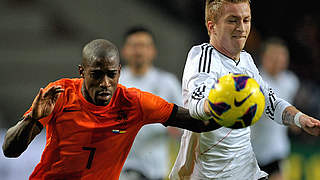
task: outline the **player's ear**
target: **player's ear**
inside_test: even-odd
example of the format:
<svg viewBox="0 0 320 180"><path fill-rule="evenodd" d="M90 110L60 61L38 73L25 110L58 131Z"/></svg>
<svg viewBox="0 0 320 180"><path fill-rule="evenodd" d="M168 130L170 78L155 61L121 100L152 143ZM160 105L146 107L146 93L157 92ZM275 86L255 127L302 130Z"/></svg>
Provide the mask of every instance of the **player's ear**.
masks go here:
<svg viewBox="0 0 320 180"><path fill-rule="evenodd" d="M208 21L207 24L208 29L208 33L211 34L215 31L215 23L212 22L214 21Z"/></svg>
<svg viewBox="0 0 320 180"><path fill-rule="evenodd" d="M82 65L78 65L78 70L81 78L84 78L84 69Z"/></svg>
<svg viewBox="0 0 320 180"><path fill-rule="evenodd" d="M119 74L120 74L122 66L121 65L120 63L119 66L118 70Z"/></svg>

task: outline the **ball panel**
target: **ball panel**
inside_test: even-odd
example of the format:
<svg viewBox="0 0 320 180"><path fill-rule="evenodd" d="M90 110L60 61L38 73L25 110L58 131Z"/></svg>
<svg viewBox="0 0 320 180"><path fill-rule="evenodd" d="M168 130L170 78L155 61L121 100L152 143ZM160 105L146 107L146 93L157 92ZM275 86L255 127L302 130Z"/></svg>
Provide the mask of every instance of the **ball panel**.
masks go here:
<svg viewBox="0 0 320 180"><path fill-rule="evenodd" d="M214 119L219 124L226 127L233 128L237 129L249 126L253 124L259 120L264 110L265 102L265 98L261 88L257 82L252 78L246 75L236 74L227 74L229 75L222 76L212 88L209 93L208 99L209 103L209 108Z"/></svg>
<svg viewBox="0 0 320 180"><path fill-rule="evenodd" d="M248 76L234 76L233 79L234 79L236 91L240 91L246 87L247 81L250 77Z"/></svg>
<svg viewBox="0 0 320 180"><path fill-rule="evenodd" d="M246 126L244 127L249 126L252 124L252 121L254 117L256 114L257 108L257 104L252 105L254 106L249 107L249 108L246 112L240 119L242 119L245 125Z"/></svg>
<svg viewBox="0 0 320 180"><path fill-rule="evenodd" d="M231 106L223 102L217 103L213 103L209 101L210 109L216 113L216 114L220 116L231 108Z"/></svg>

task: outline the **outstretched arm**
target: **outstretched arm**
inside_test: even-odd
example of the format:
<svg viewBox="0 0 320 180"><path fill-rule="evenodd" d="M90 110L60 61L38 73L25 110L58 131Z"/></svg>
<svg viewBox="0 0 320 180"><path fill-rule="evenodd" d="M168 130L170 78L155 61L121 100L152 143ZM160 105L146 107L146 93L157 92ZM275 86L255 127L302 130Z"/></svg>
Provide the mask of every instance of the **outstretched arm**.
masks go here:
<svg viewBox="0 0 320 180"><path fill-rule="evenodd" d="M288 125L295 125L301 128L308 133L315 136L319 136L320 134L320 121L316 119L302 113L293 106L288 106L283 112L282 116L283 124Z"/></svg>
<svg viewBox="0 0 320 180"><path fill-rule="evenodd" d="M172 126L189 130L191 131L200 133L201 132L206 132L214 130L219 128L222 127L213 120L214 119L210 119L206 121L196 119L191 117L189 113L189 110L179 106L175 105L172 112L170 118L163 124L166 126Z"/></svg>
<svg viewBox="0 0 320 180"><path fill-rule="evenodd" d="M34 137L40 133L42 129L42 124L38 120L47 116L52 112L56 103L60 93L64 91L60 86L53 86L46 91L45 93L42 87L34 100L32 104L32 111L28 114L20 121L14 126L9 129L6 134L2 148L3 152L6 157L16 157L20 156L22 152L24 152L30 143L34 138Z"/></svg>
<svg viewBox="0 0 320 180"><path fill-rule="evenodd" d="M20 121L14 126L10 128L7 132L5 136L4 142L2 147L4 155L7 157L16 157L20 156L21 153L24 152L30 143L34 138L34 137L40 133L43 127L40 122L34 119L29 115L27 115Z"/></svg>

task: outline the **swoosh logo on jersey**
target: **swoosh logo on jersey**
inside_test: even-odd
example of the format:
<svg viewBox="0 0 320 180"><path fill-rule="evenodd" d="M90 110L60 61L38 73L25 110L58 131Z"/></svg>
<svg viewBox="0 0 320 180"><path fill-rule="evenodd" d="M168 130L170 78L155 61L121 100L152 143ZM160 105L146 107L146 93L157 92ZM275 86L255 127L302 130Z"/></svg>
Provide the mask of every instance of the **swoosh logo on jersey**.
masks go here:
<svg viewBox="0 0 320 180"><path fill-rule="evenodd" d="M234 103L236 107L238 107L242 105L253 93L250 93L248 96L241 101L237 101L235 97L234 102Z"/></svg>

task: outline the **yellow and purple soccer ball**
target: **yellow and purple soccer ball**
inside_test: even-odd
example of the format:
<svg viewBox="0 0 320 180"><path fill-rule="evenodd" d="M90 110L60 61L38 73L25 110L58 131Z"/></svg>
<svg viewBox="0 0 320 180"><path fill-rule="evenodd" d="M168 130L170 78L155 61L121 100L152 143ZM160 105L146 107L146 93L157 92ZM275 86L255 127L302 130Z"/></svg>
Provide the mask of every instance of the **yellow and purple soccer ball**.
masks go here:
<svg viewBox="0 0 320 180"><path fill-rule="evenodd" d="M215 121L222 126L230 128L237 129L247 127L252 125L257 122L260 118L264 110L265 106L265 97L262 90L256 80L246 75L240 74L234 74L230 73L230 74L223 76L214 84L209 93L208 99L209 103L209 108L212 116Z"/></svg>

